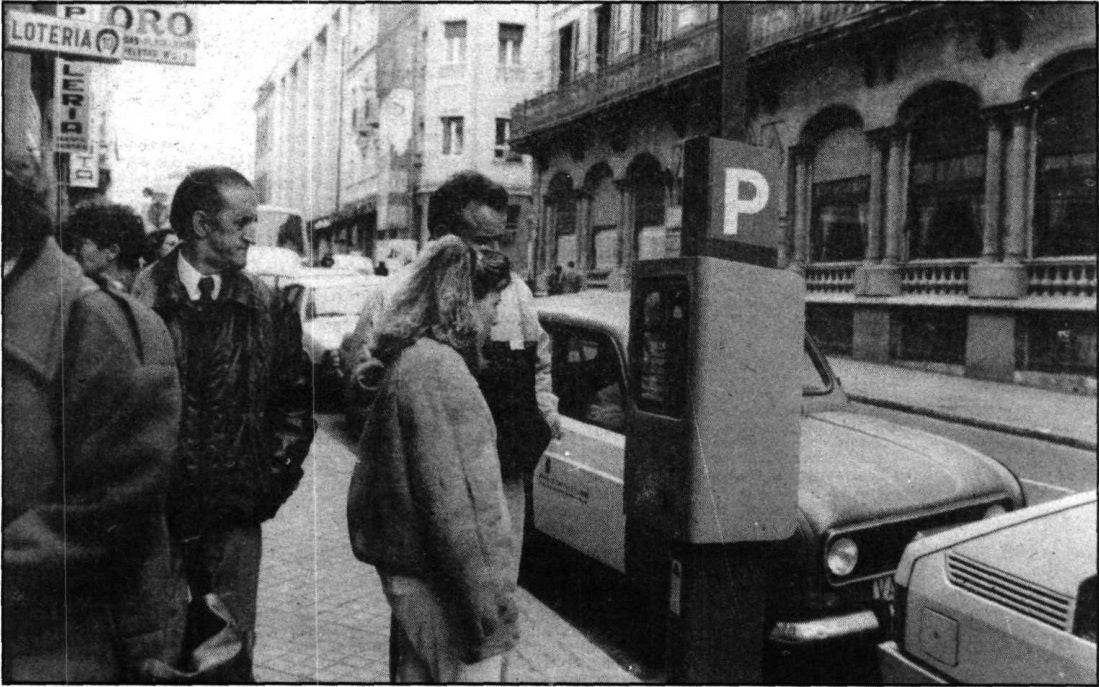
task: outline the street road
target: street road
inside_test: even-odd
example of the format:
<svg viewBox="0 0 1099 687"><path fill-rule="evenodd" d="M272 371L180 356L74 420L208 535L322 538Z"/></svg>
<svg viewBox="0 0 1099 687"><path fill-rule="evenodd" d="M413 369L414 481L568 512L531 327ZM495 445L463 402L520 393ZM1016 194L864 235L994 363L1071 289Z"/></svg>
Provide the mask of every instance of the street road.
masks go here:
<svg viewBox="0 0 1099 687"><path fill-rule="evenodd" d="M261 573L255 674L261 682L388 682L388 608L372 568L355 560L348 545L344 512L347 483L354 461L354 442L338 414L318 414L320 427L301 487L274 520L264 525L264 556ZM544 639L525 644L513 660L511 680L527 682L582 682L663 681L660 641L649 629L644 601L610 570L545 541L525 558L520 601L523 626L537 629ZM1030 504L1096 486L1095 453L858 404L855 410L948 436L999 459L1021 478ZM856 682L860 666L845 666L834 682ZM586 649L578 634L604 651Z"/></svg>

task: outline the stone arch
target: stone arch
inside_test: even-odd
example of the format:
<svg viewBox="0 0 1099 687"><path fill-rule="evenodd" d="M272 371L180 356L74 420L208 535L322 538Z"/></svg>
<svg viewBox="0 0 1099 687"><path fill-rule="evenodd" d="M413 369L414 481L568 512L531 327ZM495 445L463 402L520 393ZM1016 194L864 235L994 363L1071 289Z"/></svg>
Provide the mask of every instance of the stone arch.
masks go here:
<svg viewBox="0 0 1099 687"><path fill-rule="evenodd" d="M1057 56L1048 61L1040 67L1025 81L1020 98L1039 98L1051 86L1062 79L1084 71L1097 69L1096 49L1093 47L1071 51Z"/></svg>
<svg viewBox="0 0 1099 687"><path fill-rule="evenodd" d="M586 220L588 229L584 242L584 254L585 266L590 269L614 269L619 263L619 238L622 207L620 193L614 181L613 168L605 161L600 161L589 168L584 178L583 189L589 200Z"/></svg>
<svg viewBox="0 0 1099 687"><path fill-rule="evenodd" d="M861 130L864 126L863 117L853 108L844 104L834 104L823 108L810 118L803 127L799 139L799 144L804 145L814 146L829 134L839 128L849 127Z"/></svg>
<svg viewBox="0 0 1099 687"><path fill-rule="evenodd" d="M926 85L915 91L899 105L896 121L898 125L905 127L911 126L913 122L947 102L954 101L976 110L981 107L981 98L977 91L966 85L955 82L938 81Z"/></svg>

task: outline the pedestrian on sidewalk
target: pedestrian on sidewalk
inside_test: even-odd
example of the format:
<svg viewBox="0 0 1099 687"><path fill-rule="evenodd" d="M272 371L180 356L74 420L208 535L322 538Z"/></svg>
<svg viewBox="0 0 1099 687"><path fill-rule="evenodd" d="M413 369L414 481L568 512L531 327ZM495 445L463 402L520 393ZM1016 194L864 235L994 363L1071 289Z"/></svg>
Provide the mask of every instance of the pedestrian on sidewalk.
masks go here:
<svg viewBox="0 0 1099 687"><path fill-rule="evenodd" d="M66 224L65 232L75 247L77 259L86 275L121 293L128 294L139 271L145 240L144 223L131 207L119 204L89 203L77 207Z"/></svg>
<svg viewBox="0 0 1099 687"><path fill-rule="evenodd" d="M314 433L311 369L303 350L300 318L283 296L243 269L257 218L257 198L253 186L239 173L227 167L208 167L190 172L177 188L171 204L170 223L183 242L167 256L144 270L135 282L134 295L155 310L169 327L177 357L184 399L178 449L181 468L170 488L170 528L182 547L182 564L194 598L215 592L227 606L243 635L246 659L237 681L250 681L261 549L261 523L273 517L297 486Z"/></svg>
<svg viewBox="0 0 1099 687"><path fill-rule="evenodd" d="M552 391L550 338L539 323L531 290L519 275L512 273L510 282L501 294L497 321L483 350L486 363L475 375L496 424L497 447L517 550L522 551L526 509L525 493L535 465L552 438L562 435L557 396ZM429 212L429 225L433 239L454 235L471 245L498 250L506 229L507 190L476 171L463 171L453 175L432 194ZM362 343L356 377L366 380L379 369L378 361L371 359L372 329L386 308L391 296L405 282L391 279L389 287L376 290L364 306L353 336Z"/></svg>
<svg viewBox="0 0 1099 687"><path fill-rule="evenodd" d="M562 294L564 289L563 274L563 268L560 264L556 264L553 268L547 278L547 295L553 296Z"/></svg>
<svg viewBox="0 0 1099 687"><path fill-rule="evenodd" d="M561 277L562 293L578 293L584 289L586 284L586 280L583 274L576 267L574 261L568 261L563 274Z"/></svg>
<svg viewBox="0 0 1099 687"><path fill-rule="evenodd" d="M395 681L405 683L442 682L500 682L505 678L506 655L518 642L515 572L519 554L512 537L508 507L504 495L493 420L473 373L483 365L481 347L495 321L501 294L511 280L510 264L502 253L470 247L456 237L445 237L428 244L377 324L372 354L386 366L385 377L367 415L348 497L348 524L355 557L376 567L393 613L396 651Z"/></svg>
<svg viewBox="0 0 1099 687"><path fill-rule="evenodd" d="M3 683L93 683L148 682L141 669L147 659L175 663L180 648L186 593L172 568L164 499L173 464L180 409L180 389L168 331L152 312L117 292L108 292L93 282L57 244L46 212L16 178L5 173L3 185L3 608Z"/></svg>

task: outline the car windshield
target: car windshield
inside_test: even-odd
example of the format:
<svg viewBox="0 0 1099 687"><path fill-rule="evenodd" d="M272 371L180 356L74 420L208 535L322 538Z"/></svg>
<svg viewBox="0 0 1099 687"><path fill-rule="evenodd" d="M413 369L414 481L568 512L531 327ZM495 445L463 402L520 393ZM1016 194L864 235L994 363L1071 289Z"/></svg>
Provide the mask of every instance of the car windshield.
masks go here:
<svg viewBox="0 0 1099 687"><path fill-rule="evenodd" d="M312 319L322 317L335 317L358 314L367 296L368 286L341 284L333 284L311 288L309 292L309 300L305 314L306 319Z"/></svg>

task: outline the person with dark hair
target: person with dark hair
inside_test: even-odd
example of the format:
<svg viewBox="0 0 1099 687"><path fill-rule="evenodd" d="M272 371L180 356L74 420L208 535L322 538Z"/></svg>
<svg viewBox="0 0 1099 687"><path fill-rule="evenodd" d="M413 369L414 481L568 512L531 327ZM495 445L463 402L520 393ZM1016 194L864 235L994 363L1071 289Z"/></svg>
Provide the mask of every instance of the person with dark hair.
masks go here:
<svg viewBox="0 0 1099 687"><path fill-rule="evenodd" d="M484 349L488 364L477 373L479 383L496 423L498 450L513 527L514 538L520 549L523 539L526 506L525 483L531 479L534 466L551 439L561 433L556 397L552 391L550 339L538 321L530 289L518 275L513 274L510 283L502 292L497 322ZM506 190L480 173L465 170L454 175L441 185L432 196L428 215L433 239L455 234L468 244L498 250L505 230ZM377 374L378 362L368 353L373 341L372 328L387 306L389 294L402 284L399 278L392 281L391 289L378 289L363 307L353 338L364 343L354 375L365 388Z"/></svg>
<svg viewBox="0 0 1099 687"><path fill-rule="evenodd" d="M239 172L223 166L191 171L174 192L170 214L172 228L183 240L179 247L138 275L133 294L163 318L173 338L184 396L178 453L183 466L170 490L170 525L182 548L184 570L194 597L214 592L226 603L244 636L247 665L239 681L250 681L261 545L261 523L273 517L298 484L315 429L310 364L301 346L301 321L282 295L243 270L257 219L257 197L251 184Z"/></svg>
<svg viewBox="0 0 1099 687"><path fill-rule="evenodd" d="M165 510L165 494L173 464L181 402L177 373L168 332L155 314L125 296L99 287L58 247L45 208L15 178L5 173L3 188L3 538L3 683L147 682L142 667L149 659L175 663L180 649L186 592L174 574Z"/></svg>
<svg viewBox="0 0 1099 687"><path fill-rule="evenodd" d="M140 262L145 240L144 223L128 205L92 203L78 206L70 216L64 231L73 242L76 252L76 258L87 275L125 293L129 291L141 266Z"/></svg>
<svg viewBox="0 0 1099 687"><path fill-rule="evenodd" d="M173 230L168 228L151 231L145 236L145 244L142 259L145 267L168 255L179 243L179 238Z"/></svg>
<svg viewBox="0 0 1099 687"><path fill-rule="evenodd" d="M366 420L348 496L349 535L356 558L375 566L393 613L391 644L397 649L392 681L406 683L445 682L501 682L505 679L506 657L518 642L518 613L514 597L519 551L511 535L510 517L502 486L493 418L473 376L482 364L481 347L495 321L501 292L511 281L510 263L502 253L471 247L452 235L429 243L394 294L374 333L373 355L385 365L387 372Z"/></svg>

